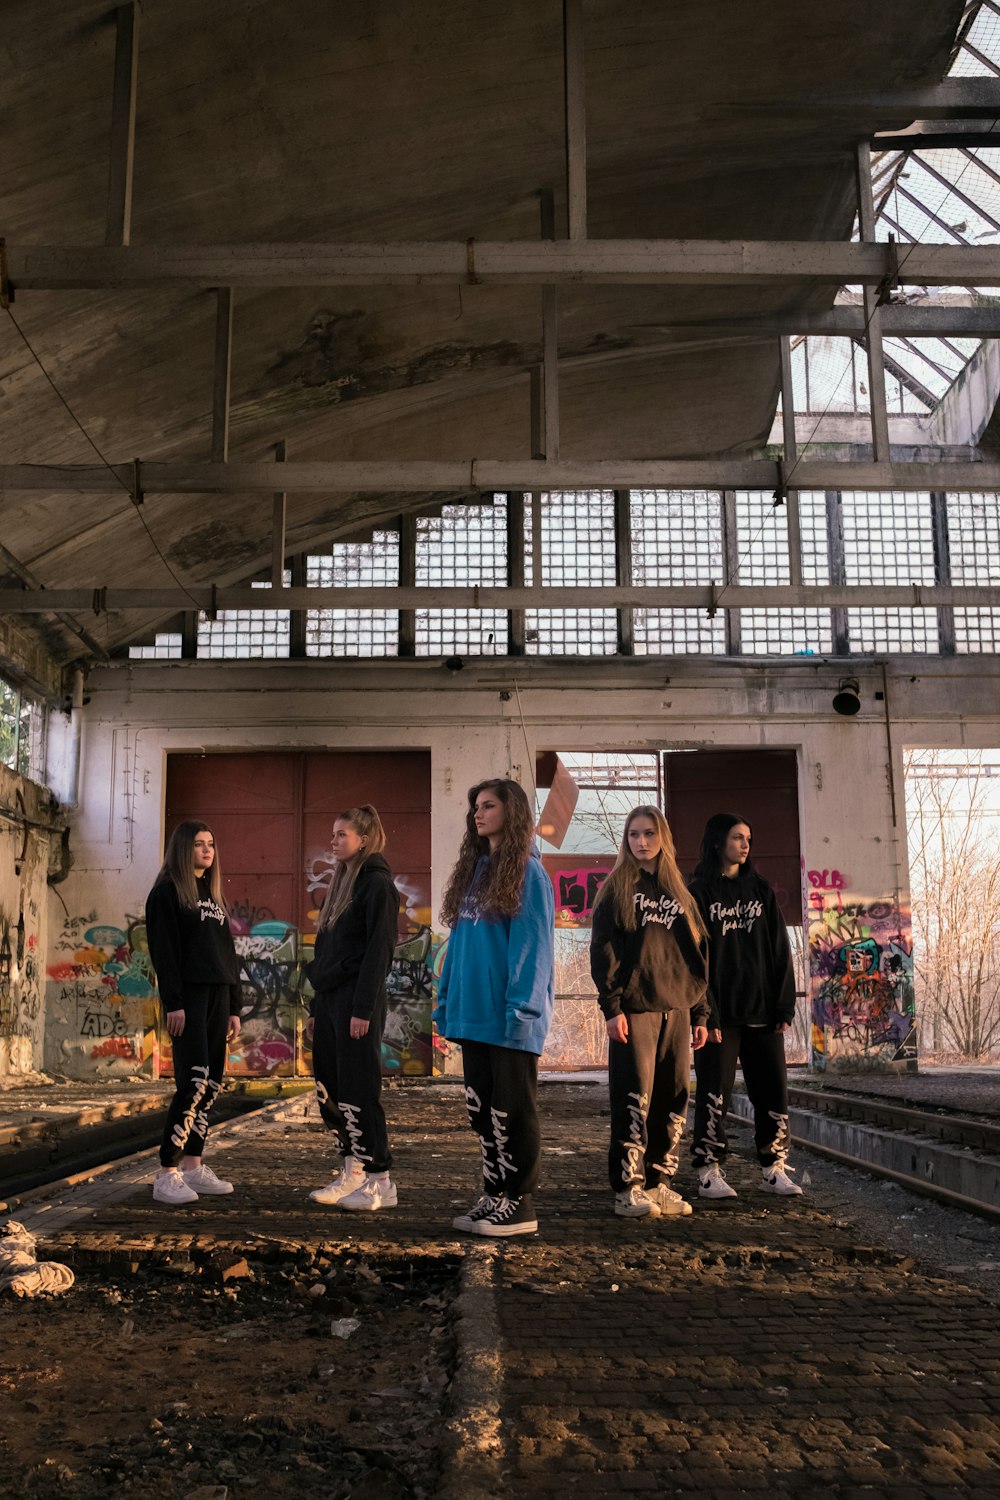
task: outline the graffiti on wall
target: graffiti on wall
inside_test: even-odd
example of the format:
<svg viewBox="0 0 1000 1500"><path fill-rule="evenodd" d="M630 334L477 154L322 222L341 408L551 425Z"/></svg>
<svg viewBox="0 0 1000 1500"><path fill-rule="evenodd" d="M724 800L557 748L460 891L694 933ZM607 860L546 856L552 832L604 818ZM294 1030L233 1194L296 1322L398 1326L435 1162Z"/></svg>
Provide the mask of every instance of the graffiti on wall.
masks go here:
<svg viewBox="0 0 1000 1500"><path fill-rule="evenodd" d="M10 1039L18 1038L31 1040L37 1035L42 1009L37 951L37 933L26 933L23 918L15 926L7 913L0 909L0 1036Z"/></svg>
<svg viewBox="0 0 1000 1500"><path fill-rule="evenodd" d="M819 1070L860 1061L867 1064L908 1063L916 1061L916 1025L914 1007L912 934L909 908L891 898L875 899L837 891L811 890L809 897L809 961L812 1014L812 1061Z"/></svg>
<svg viewBox="0 0 1000 1500"><path fill-rule="evenodd" d="M555 902L555 927L560 928L590 928L593 909L599 893L614 864L614 857L579 855L571 856L543 855L543 865L552 882Z"/></svg>
<svg viewBox="0 0 1000 1500"><path fill-rule="evenodd" d="M63 1061L104 1072L131 1073L142 1070L169 1077L172 1071L170 1039L163 1026L143 918L129 915L122 923L104 922L93 912L67 918L57 941L55 961L46 968L53 1013L61 1016ZM240 959L243 998L241 1035L230 1051L228 1073L246 1077L308 1076L311 1072L311 989L305 976L315 940L268 909L237 900L230 911L235 946ZM388 1074L430 1074L436 1059L429 1018L446 940L417 918L430 914L405 893L400 936L387 982L389 1005L383 1048L383 1070ZM36 973L33 937L18 971L15 933L0 914L0 1020L7 1025L12 973L22 973L17 1004L42 1009L37 983L26 985L23 976Z"/></svg>
<svg viewBox="0 0 1000 1500"><path fill-rule="evenodd" d="M99 1066L101 1071L130 1072L152 1067L155 1048L155 979L148 950L144 920L139 916L128 916L120 923L101 922L96 911L87 915L67 916L55 946L58 957L47 968L50 1002L65 1028L62 1044L63 1058L69 1060L72 1055Z"/></svg>

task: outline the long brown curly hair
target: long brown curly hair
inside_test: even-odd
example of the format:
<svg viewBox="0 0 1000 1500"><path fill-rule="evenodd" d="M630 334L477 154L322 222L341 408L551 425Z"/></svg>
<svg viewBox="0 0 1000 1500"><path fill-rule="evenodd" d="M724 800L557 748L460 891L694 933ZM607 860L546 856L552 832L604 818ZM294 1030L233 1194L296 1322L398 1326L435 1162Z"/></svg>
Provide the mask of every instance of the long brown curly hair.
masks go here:
<svg viewBox="0 0 1000 1500"><path fill-rule="evenodd" d="M477 798L484 791L493 792L504 807L504 819L498 849L489 859L483 876L476 888L475 903L479 915L486 917L515 916L520 908L526 868L532 845L534 820L528 799L522 787L508 778L486 779L469 789L466 831L444 895L441 912L442 921L450 927L456 926L462 904L470 891L480 856L490 854L489 841L477 833L474 816Z"/></svg>
<svg viewBox="0 0 1000 1500"><path fill-rule="evenodd" d="M652 875L659 889L673 897L684 911L692 938L697 944L706 932L698 907L687 887L677 864L674 843L667 821L660 809L650 805L640 805L631 810L626 819L619 851L614 867L598 894L597 902L612 901L616 922L629 932L636 929L635 901L634 897L642 869L629 848L628 837L631 824L637 816L646 816L654 823L660 842L660 851Z"/></svg>

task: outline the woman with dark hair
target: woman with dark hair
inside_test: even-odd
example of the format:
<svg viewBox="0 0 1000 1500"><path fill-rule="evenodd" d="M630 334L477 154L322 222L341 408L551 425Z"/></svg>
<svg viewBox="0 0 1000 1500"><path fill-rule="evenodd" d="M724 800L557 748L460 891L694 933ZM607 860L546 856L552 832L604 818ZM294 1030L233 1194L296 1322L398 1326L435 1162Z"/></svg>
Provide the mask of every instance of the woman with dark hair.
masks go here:
<svg viewBox="0 0 1000 1500"><path fill-rule="evenodd" d="M641 805L628 813L616 862L595 903L592 922L591 969L608 1034L611 1131L608 1165L616 1215L630 1217L691 1214L691 1207L670 1185L679 1165L678 1146L685 1125L690 1087L691 1051L705 1046L709 1014L704 927L677 865L671 833L663 814L655 806Z"/></svg>
<svg viewBox="0 0 1000 1500"><path fill-rule="evenodd" d="M397 1205L397 1188L388 1175L392 1162L381 1095L381 1047L387 1012L386 982L397 940L399 896L383 853L387 841L377 810L368 804L339 813L333 825L332 842L335 870L320 913L314 958L307 973L314 990L312 1055L317 1094L322 1120L337 1136L343 1160L342 1169L328 1185L311 1191L313 1201L351 1211L375 1211Z"/></svg>
<svg viewBox="0 0 1000 1500"><path fill-rule="evenodd" d="M753 867L750 860L752 833L748 820L726 812L708 819L691 887L709 934L709 968L714 1011L709 1043L696 1059L697 1084L692 1154L699 1177L699 1195L710 1199L738 1196L721 1169L727 1152L725 1124L739 1061L754 1113L756 1145L764 1191L785 1196L802 1194L788 1175L789 1130L784 1035L794 1017L795 989L787 931L772 887Z"/></svg>
<svg viewBox="0 0 1000 1500"><path fill-rule="evenodd" d="M533 1198L540 1176L540 1133L536 1105L537 1067L551 1020L554 992L554 896L533 841L533 818L527 796L517 782L490 778L469 789L465 835L444 896L441 918L452 928L433 1017L440 1034L462 1045L465 1089L470 1122L481 1146L483 1191L471 1210L452 1221L455 1229L488 1237L508 1237L538 1230Z"/></svg>
<svg viewBox="0 0 1000 1500"><path fill-rule="evenodd" d="M154 1182L153 1197L169 1205L189 1204L202 1195L230 1194L234 1185L220 1179L203 1161L209 1113L220 1089L225 1067L227 1041L239 1034L242 999L239 965L230 928L217 850L211 828L199 821L184 821L170 835L163 864L145 905L146 936L171 1041L176 1090L169 1109L160 1150L160 1169Z"/></svg>

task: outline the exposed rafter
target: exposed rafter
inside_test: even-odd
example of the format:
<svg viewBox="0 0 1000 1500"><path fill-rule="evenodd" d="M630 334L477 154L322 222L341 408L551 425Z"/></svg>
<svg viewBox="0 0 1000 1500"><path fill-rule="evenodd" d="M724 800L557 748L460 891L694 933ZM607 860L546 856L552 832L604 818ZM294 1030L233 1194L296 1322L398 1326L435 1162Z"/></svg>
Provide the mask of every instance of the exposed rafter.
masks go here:
<svg viewBox="0 0 1000 1500"><path fill-rule="evenodd" d="M288 462L278 477L273 464L232 462L226 464L141 462L141 490L147 498L162 494L271 494L279 487L286 493L386 492L409 493L529 490L563 491L595 489L720 488L773 489L781 477L788 488L803 490L963 491L1000 490L1000 464L975 458L971 448L967 462L868 462L836 463L801 459L782 477L775 463L765 459L667 460L496 460ZM0 494L17 492L116 493L119 487L136 482L136 464L101 466L0 465Z"/></svg>
<svg viewBox="0 0 1000 1500"><path fill-rule="evenodd" d="M8 246L7 277L14 292L167 286L210 288L222 286L334 286L454 284L532 285L570 282L591 284L766 285L797 283L880 285L894 268L886 245L835 241L689 240L613 240L575 241L466 241L315 244L310 242L245 245L177 245L156 247ZM994 247L914 244L899 258L898 277L900 284L1000 286L1000 256Z"/></svg>

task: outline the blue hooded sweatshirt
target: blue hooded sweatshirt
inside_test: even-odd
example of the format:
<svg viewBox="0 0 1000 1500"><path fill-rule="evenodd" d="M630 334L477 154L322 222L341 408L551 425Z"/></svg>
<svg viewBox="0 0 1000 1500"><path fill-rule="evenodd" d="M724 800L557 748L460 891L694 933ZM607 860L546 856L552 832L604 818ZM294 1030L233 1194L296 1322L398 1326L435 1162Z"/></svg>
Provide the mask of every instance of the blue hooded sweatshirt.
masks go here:
<svg viewBox="0 0 1000 1500"><path fill-rule="evenodd" d="M476 1041L541 1055L552 1016L554 993L554 897L551 883L534 848L527 862L520 909L515 917L486 917L476 910L475 893L484 873L488 856L482 856L448 943L433 1019L440 1034L453 1041Z"/></svg>

